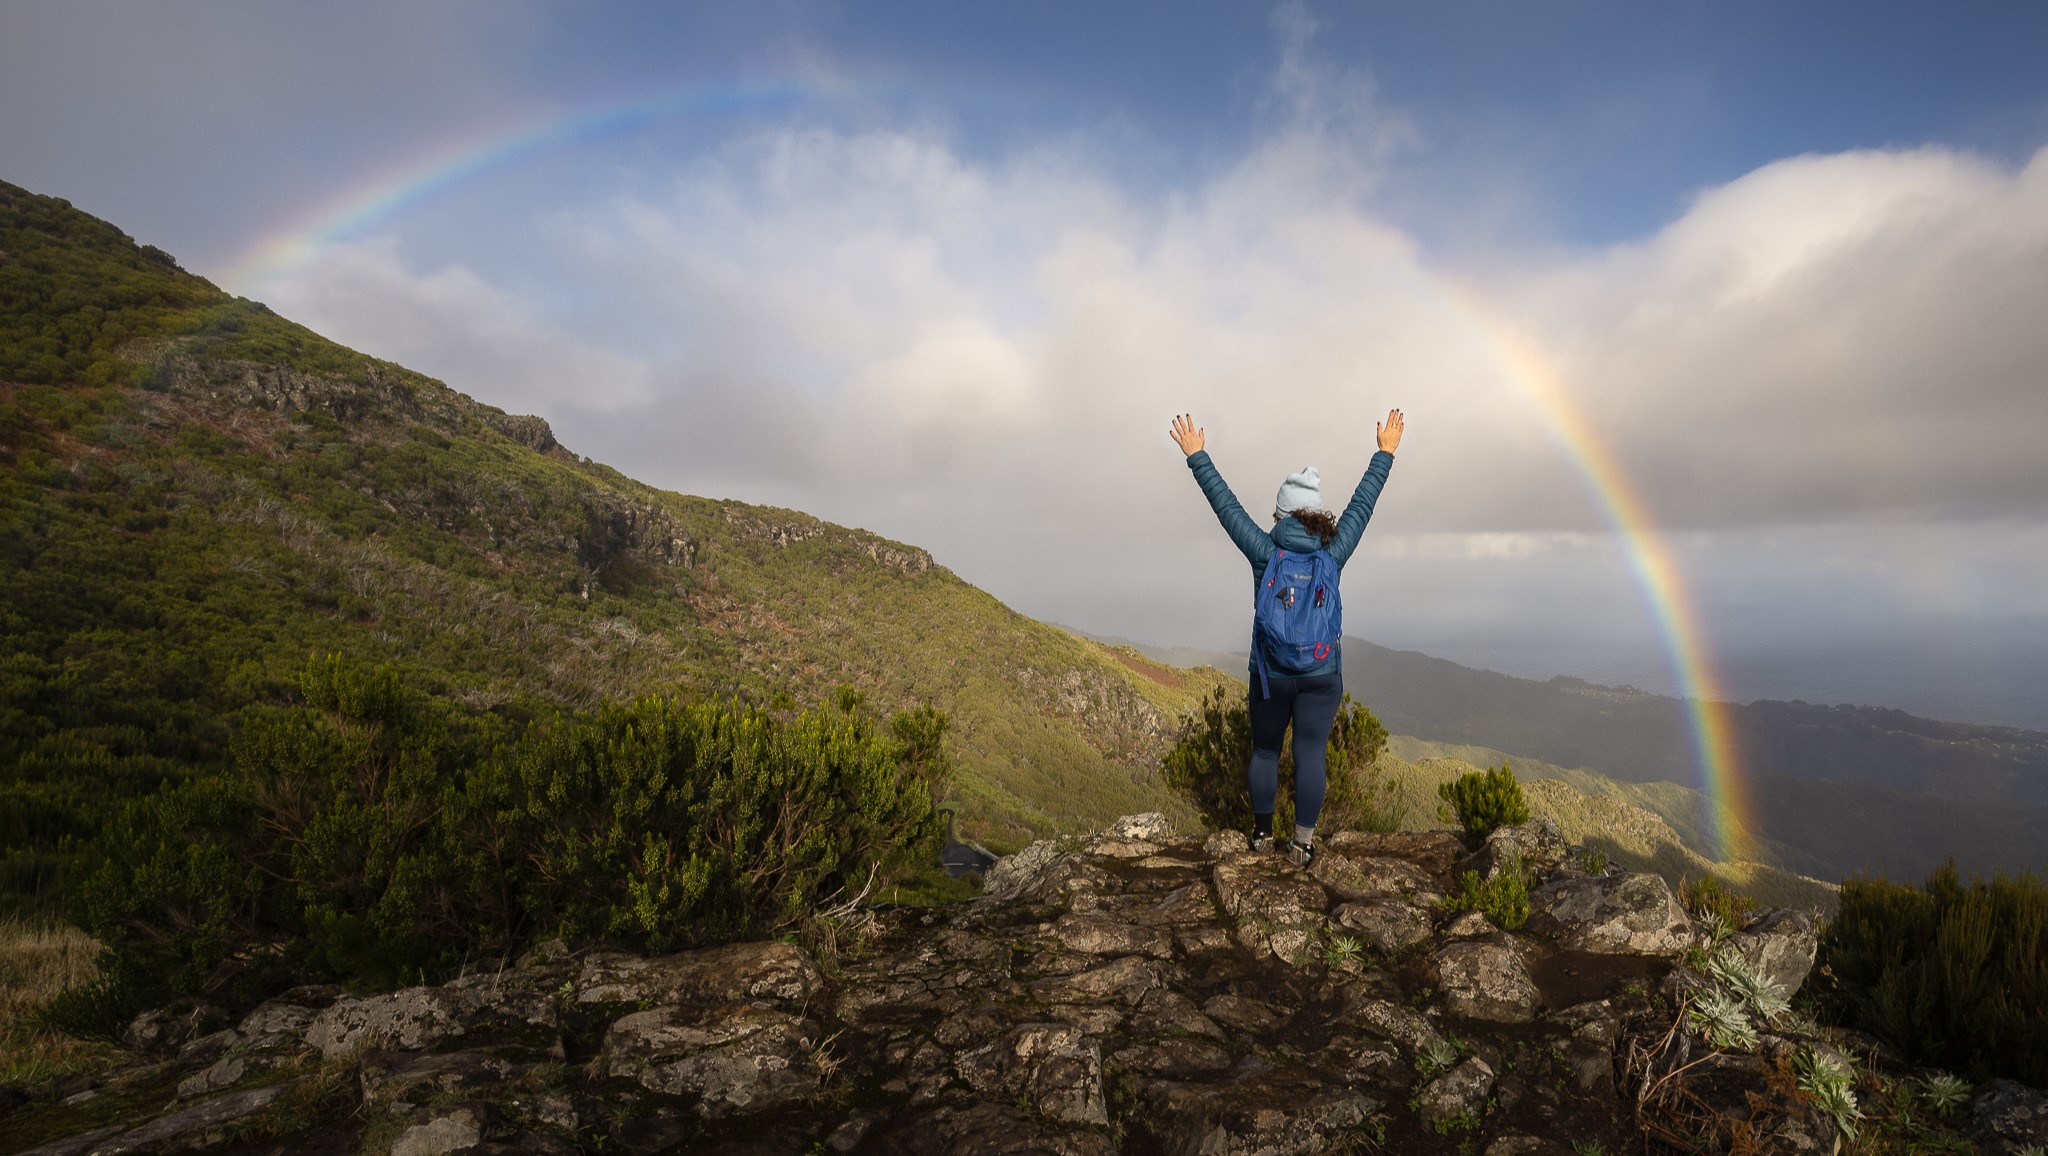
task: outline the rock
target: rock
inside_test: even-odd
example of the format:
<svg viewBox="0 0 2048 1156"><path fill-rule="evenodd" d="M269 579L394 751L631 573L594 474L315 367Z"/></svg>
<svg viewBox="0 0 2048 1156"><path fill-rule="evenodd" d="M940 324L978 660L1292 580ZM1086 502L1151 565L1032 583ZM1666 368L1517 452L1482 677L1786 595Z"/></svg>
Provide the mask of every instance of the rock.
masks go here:
<svg viewBox="0 0 2048 1156"><path fill-rule="evenodd" d="M1173 934L1164 928L1135 925L1129 922L1101 916L1070 915L1060 918L1053 931L1063 944L1072 950L1094 955L1123 955L1140 954L1163 959L1172 956Z"/></svg>
<svg viewBox="0 0 2048 1156"><path fill-rule="evenodd" d="M1326 844L1330 849L1349 855L1396 858L1416 864L1435 877L1446 877L1467 854L1465 845L1457 834L1446 831L1375 833L1344 831L1326 837Z"/></svg>
<svg viewBox="0 0 2048 1156"><path fill-rule="evenodd" d="M765 1004L733 1004L705 1010L665 1006L627 1015L614 1022L606 1034L600 1063L608 1075L633 1079L654 1092L695 1097L700 1114L712 1119L761 1111L805 1097L817 1089L821 1078L812 1055L817 1033L812 1024Z"/></svg>
<svg viewBox="0 0 2048 1156"><path fill-rule="evenodd" d="M478 1104L459 1104L437 1110L429 1120L406 1129L392 1144L389 1156L443 1156L447 1153L470 1150L481 1144L495 1121L487 1106Z"/></svg>
<svg viewBox="0 0 2048 1156"><path fill-rule="evenodd" d="M1416 1012L1384 1000L1367 998L1358 1001L1345 1009L1339 1016L1341 1024L1358 1026L1381 1038L1399 1043L1414 1054L1445 1046L1447 1042L1427 1018Z"/></svg>
<svg viewBox="0 0 2048 1156"><path fill-rule="evenodd" d="M1096 1127L1064 1125L1038 1117L1013 1102L980 1102L963 1105L945 1105L914 1115L866 1147L872 1150L918 1156L1115 1156L1119 1148Z"/></svg>
<svg viewBox="0 0 2048 1156"><path fill-rule="evenodd" d="M270 1001L260 1005L241 1020L234 1030L238 1035L234 1045L249 1049L295 1048L321 1012L310 1006L291 1002ZM332 1002L326 1006L331 1010Z"/></svg>
<svg viewBox="0 0 2048 1156"><path fill-rule="evenodd" d="M1990 1080L1972 1100L1966 1131L1971 1137L1992 1152L2010 1152L2027 1144L2048 1147L2048 1093L2009 1079Z"/></svg>
<svg viewBox="0 0 2048 1156"><path fill-rule="evenodd" d="M1489 834L1483 847L1473 858L1470 868L1478 871L1483 879L1491 880L1511 861L1519 861L1524 871L1538 880L1548 875L1569 858L1571 849L1554 820L1539 818L1525 823L1498 828Z"/></svg>
<svg viewBox="0 0 2048 1156"><path fill-rule="evenodd" d="M1572 1150L1558 1142L1534 1136L1513 1135L1496 1138L1484 1150L1484 1156L1564 1156Z"/></svg>
<svg viewBox="0 0 2048 1156"><path fill-rule="evenodd" d="M1434 878L1419 867L1403 859L1352 856L1339 852L1319 855L1309 871L1333 895L1342 900L1397 899L1424 906L1440 901L1442 896Z"/></svg>
<svg viewBox="0 0 2048 1156"><path fill-rule="evenodd" d="M464 1051L408 1058L389 1068L366 1064L360 1079L364 1106L380 1108L431 1099L445 1099L458 1095L480 1096L504 1082L512 1071L512 1064L502 1058L475 1052Z"/></svg>
<svg viewBox="0 0 2048 1156"><path fill-rule="evenodd" d="M796 946L782 941L735 944L651 958L612 952L596 953L586 959L573 984L578 1004L611 1003L672 1004L694 1001L769 1000L800 1006L824 987L823 977L809 956Z"/></svg>
<svg viewBox="0 0 2048 1156"><path fill-rule="evenodd" d="M1342 904L1333 913L1334 920L1343 927L1358 932L1368 946L1384 955L1392 955L1430 939L1431 923L1428 914L1419 908L1397 900L1381 899Z"/></svg>
<svg viewBox="0 0 2048 1156"><path fill-rule="evenodd" d="M176 1087L177 1098L186 1099L214 1094L228 1089L250 1077L273 1069L282 1065L286 1057L246 1052L226 1056L204 1069L184 1079Z"/></svg>
<svg viewBox="0 0 2048 1156"><path fill-rule="evenodd" d="M1037 897L1049 872L1068 855L1056 840L1040 840L1014 854L1000 858L984 875L982 899L987 900L1006 900Z"/></svg>
<svg viewBox="0 0 2048 1156"><path fill-rule="evenodd" d="M1526 930L1550 938L1566 949L1612 954L1677 955L1691 945L1692 927L1667 883L1656 874L1626 874L1556 879L1537 888L1530 896L1531 913Z"/></svg>
<svg viewBox="0 0 2048 1156"><path fill-rule="evenodd" d="M1323 913L1329 897L1322 887L1277 856L1248 856L1217 862L1211 874L1221 909L1236 922L1236 937L1241 945L1255 952L1267 952L1291 964L1306 963L1309 945L1327 924Z"/></svg>
<svg viewBox="0 0 2048 1156"><path fill-rule="evenodd" d="M336 1060L365 1047L417 1050L465 1033L467 1026L459 997L442 988L416 987L385 995L340 1000L314 1018L305 1033L306 1044L320 1052L325 1060Z"/></svg>
<svg viewBox="0 0 2048 1156"><path fill-rule="evenodd" d="M1159 1082L1151 1086L1139 1125L1152 1132L1160 1150L1173 1156L1291 1156L1345 1149L1379 1108L1380 1102L1350 1087L1328 1087L1291 1074L1274 1073L1248 1082L1215 1084Z"/></svg>
<svg viewBox="0 0 2048 1156"><path fill-rule="evenodd" d="M1541 997L1529 974L1519 944L1506 934L1451 943L1438 952L1433 960L1446 1012L1455 1017L1499 1023L1524 1023L1533 1020Z"/></svg>
<svg viewBox="0 0 2048 1156"><path fill-rule="evenodd" d="M1778 909L1755 919L1728 940L1729 944L1764 978L1781 986L1788 998L1797 993L1813 967L1818 945L1818 932L1812 917L1802 912Z"/></svg>
<svg viewBox="0 0 2048 1156"><path fill-rule="evenodd" d="M1256 1035L1267 1033L1286 1023L1291 1016L1270 1004L1234 994L1227 993L1215 996L1202 1005L1201 1010L1205 1016L1217 1023L1241 1033Z"/></svg>
<svg viewBox="0 0 2048 1156"><path fill-rule="evenodd" d="M1249 854L1249 842L1247 837L1241 830L1216 831L1208 836L1203 845L1204 853L1213 859L1223 859L1231 856Z"/></svg>
<svg viewBox="0 0 2048 1156"><path fill-rule="evenodd" d="M1465 1116L1475 1122L1484 1116L1495 1082L1495 1072L1485 1061L1474 1055L1423 1087L1417 1095L1417 1108L1425 1122L1433 1126L1440 1126Z"/></svg>
<svg viewBox="0 0 2048 1156"><path fill-rule="evenodd" d="M178 1152L213 1146L225 1137L227 1127L260 1111L288 1090L290 1084L276 1084L226 1095L158 1118L142 1126L91 1144L88 1149L92 1156L123 1156L129 1154Z"/></svg>
<svg viewBox="0 0 2048 1156"><path fill-rule="evenodd" d="M996 1041L959 1055L954 1064L961 1079L978 1092L1027 1097L1038 1113L1051 1120L1080 1124L1108 1124L1099 1046L1076 1027L1063 1024L1028 1024L1019 1026Z"/></svg>
<svg viewBox="0 0 2048 1156"><path fill-rule="evenodd" d="M1465 911L1455 916L1444 929L1443 938L1450 940L1468 939L1490 935L1497 930L1494 924L1484 915L1477 911Z"/></svg>
<svg viewBox="0 0 2048 1156"><path fill-rule="evenodd" d="M1113 1000L1133 1006L1148 992L1163 985L1163 976L1158 964L1133 956L1127 956L1079 973L1045 979L1031 985L1031 993L1044 1002L1073 1003Z"/></svg>
<svg viewBox="0 0 2048 1156"><path fill-rule="evenodd" d="M165 1055L173 1053L186 1043L223 1025L228 1017L221 1009L210 1005L202 1005L177 1014L163 1009L146 1011L135 1017L123 1033L122 1042L129 1049L146 1054Z"/></svg>
<svg viewBox="0 0 2048 1156"><path fill-rule="evenodd" d="M118 1127L107 1127L55 1141L18 1153L18 1156L77 1156L88 1151L98 1141L117 1135L123 1130Z"/></svg>

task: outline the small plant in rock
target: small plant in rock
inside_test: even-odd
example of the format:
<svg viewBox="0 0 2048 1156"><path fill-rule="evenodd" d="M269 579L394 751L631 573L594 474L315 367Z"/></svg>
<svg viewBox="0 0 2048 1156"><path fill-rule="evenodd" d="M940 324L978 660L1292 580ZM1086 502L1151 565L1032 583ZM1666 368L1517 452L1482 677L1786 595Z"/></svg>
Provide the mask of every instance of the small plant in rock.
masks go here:
<svg viewBox="0 0 2048 1156"><path fill-rule="evenodd" d="M1363 958L1364 946L1362 941L1351 935L1340 933L1330 936L1323 953L1323 961L1330 969L1340 969Z"/></svg>
<svg viewBox="0 0 2048 1156"><path fill-rule="evenodd" d="M1756 1045L1756 1030L1738 997L1716 988L1702 993L1692 1003L1687 1012L1688 1021L1714 1048L1745 1050Z"/></svg>
<svg viewBox="0 0 2048 1156"><path fill-rule="evenodd" d="M1604 1143L1597 1139L1582 1141L1572 1141L1572 1148L1576 1156L1606 1156L1606 1149Z"/></svg>
<svg viewBox="0 0 2048 1156"><path fill-rule="evenodd" d="M1738 952L1725 949L1714 954L1709 964L1709 971L1726 989L1736 996L1755 1014L1767 1023L1774 1022L1789 1012L1789 1002L1782 986L1762 975Z"/></svg>
<svg viewBox="0 0 2048 1156"><path fill-rule="evenodd" d="M1577 853L1577 861L1580 869L1590 875L1601 875L1606 871L1608 864L1608 857L1605 850L1596 846L1587 845L1580 848Z"/></svg>
<svg viewBox="0 0 2048 1156"><path fill-rule="evenodd" d="M1863 1118L1852 1088L1853 1074L1846 1066L1832 1056L1810 1047L1802 1050L1793 1062L1798 1087L1810 1097L1817 1108L1828 1116L1845 1139L1854 1140L1856 1133L1856 1124Z"/></svg>
<svg viewBox="0 0 2048 1156"><path fill-rule="evenodd" d="M1971 1088L1968 1082L1951 1073L1937 1072L1918 1081L1920 1098L1930 1110L1943 1117L1951 1115L1968 1102Z"/></svg>
<svg viewBox="0 0 2048 1156"><path fill-rule="evenodd" d="M1456 821L1472 836L1483 838L1499 827L1527 822L1531 816L1529 806L1510 765L1505 763L1500 767L1481 772L1470 772L1439 786L1438 790L1443 802L1438 812L1444 821Z"/></svg>
<svg viewBox="0 0 2048 1156"><path fill-rule="evenodd" d="M1712 948L1717 948L1724 944L1732 932L1728 922L1715 912L1707 911L1695 917L1695 923L1706 946Z"/></svg>
<svg viewBox="0 0 2048 1156"><path fill-rule="evenodd" d="M1454 1066L1459 1060L1459 1051L1450 1041L1440 1038L1429 1039L1418 1051L1414 1065L1418 1075L1424 1082L1437 1078Z"/></svg>

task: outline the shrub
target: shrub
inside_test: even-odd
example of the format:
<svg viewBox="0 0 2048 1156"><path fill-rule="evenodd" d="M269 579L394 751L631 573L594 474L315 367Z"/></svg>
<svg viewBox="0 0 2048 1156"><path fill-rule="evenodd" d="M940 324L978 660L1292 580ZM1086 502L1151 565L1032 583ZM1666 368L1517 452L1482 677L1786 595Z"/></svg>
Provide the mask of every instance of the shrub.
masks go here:
<svg viewBox="0 0 2048 1156"><path fill-rule="evenodd" d="M1448 900L1451 910L1477 910L1504 929L1513 931L1527 921L1530 909L1528 881L1519 858L1511 858L1489 879L1482 879L1478 871L1470 870L1463 873L1459 892Z"/></svg>
<svg viewBox="0 0 2048 1156"><path fill-rule="evenodd" d="M1221 687L1183 721L1180 738L1162 761L1167 784L1184 795L1213 829L1249 829L1252 820L1247 775L1252 749L1248 704ZM1386 742L1388 732L1371 711L1346 695L1341 702L1326 751L1327 790L1318 826L1325 830L1398 831L1406 812L1395 787L1374 765ZM1291 782L1295 771L1291 741L1282 744L1274 829L1284 831L1294 826Z"/></svg>
<svg viewBox="0 0 2048 1156"><path fill-rule="evenodd" d="M1509 764L1482 772L1470 772L1439 786L1439 794L1445 804L1439 811L1445 822L1454 819L1471 835L1483 838L1498 827L1528 822L1531 813L1526 800Z"/></svg>
<svg viewBox="0 0 2048 1156"><path fill-rule="evenodd" d="M1711 873L1695 879L1687 879L1682 882L1680 890L1681 901L1688 913L1697 919L1713 915L1730 931L1741 930L1759 905L1750 896L1733 890Z"/></svg>
<svg viewBox="0 0 2048 1156"><path fill-rule="evenodd" d="M688 703L653 697L540 719L515 736L489 716L472 717L404 688L396 672L324 659L304 670L298 705L251 712L235 742L231 773L134 801L108 827L74 917L108 947L100 987L79 997L73 1018L110 1020L172 994L241 999L284 983L331 979L375 988L447 973L463 960L503 956L546 934L653 951L780 931L916 852L937 850L932 790L945 779L945 715L923 708L882 722L860 712L810 711L786 723L735 701Z"/></svg>
<svg viewBox="0 0 2048 1156"><path fill-rule="evenodd" d="M2048 886L2031 874L1961 880L1952 859L1918 888L1876 878L1858 878L1843 882L1839 912L1823 934L1816 973L1833 977L1824 1008L1838 1022L1879 1035L1914 1062L1983 1078L2002 1076L2037 1085L2048 1083Z"/></svg>

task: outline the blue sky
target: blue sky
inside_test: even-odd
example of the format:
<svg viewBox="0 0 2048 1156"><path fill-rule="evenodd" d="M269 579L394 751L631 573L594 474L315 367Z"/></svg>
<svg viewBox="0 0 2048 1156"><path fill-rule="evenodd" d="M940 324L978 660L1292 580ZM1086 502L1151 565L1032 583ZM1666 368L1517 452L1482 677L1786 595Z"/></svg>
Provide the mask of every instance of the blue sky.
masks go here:
<svg viewBox="0 0 2048 1156"><path fill-rule="evenodd" d="M1680 561L1734 695L1872 701L1956 717L2048 725L2048 469L2033 440L2048 418L2048 68L2048 7L2032 4L539 4L30 3L0 9L0 178L73 200L219 280L351 345L419 367L488 402L547 416L570 446L665 487L798 507L915 542L1027 613L1102 632L1220 648L1242 632L1241 575L1162 434L1168 414L1193 409L1247 506L1306 458L1342 488L1369 455L1372 418L1402 404L1412 433L1347 594L1365 636L1523 674L1575 673L1660 686L1664 644L1585 455L1603 446ZM519 151L291 251L268 249L386 180L536 127L665 95L688 96L667 113ZM1108 523L1151 571L1132 591L1087 582L1072 556ZM1542 402L1499 356L1498 329L1537 348L1564 401ZM1573 446L1556 405L1580 413L1589 442Z"/></svg>

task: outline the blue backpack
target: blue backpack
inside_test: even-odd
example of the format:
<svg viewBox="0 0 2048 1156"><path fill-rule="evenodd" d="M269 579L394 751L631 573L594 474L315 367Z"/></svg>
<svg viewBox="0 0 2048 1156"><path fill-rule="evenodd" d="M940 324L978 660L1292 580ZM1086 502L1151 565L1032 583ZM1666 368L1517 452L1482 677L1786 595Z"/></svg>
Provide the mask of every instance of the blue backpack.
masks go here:
<svg viewBox="0 0 2048 1156"><path fill-rule="evenodd" d="M1264 696L1269 698L1268 667L1281 676L1303 676L1329 659L1342 635L1342 619L1337 563L1322 549L1305 554L1276 549L1266 564L1255 598L1253 648Z"/></svg>

